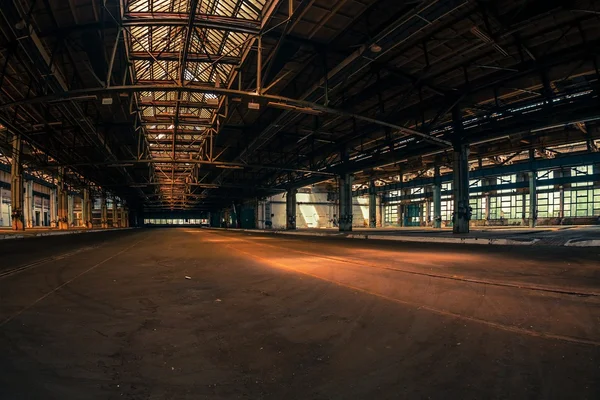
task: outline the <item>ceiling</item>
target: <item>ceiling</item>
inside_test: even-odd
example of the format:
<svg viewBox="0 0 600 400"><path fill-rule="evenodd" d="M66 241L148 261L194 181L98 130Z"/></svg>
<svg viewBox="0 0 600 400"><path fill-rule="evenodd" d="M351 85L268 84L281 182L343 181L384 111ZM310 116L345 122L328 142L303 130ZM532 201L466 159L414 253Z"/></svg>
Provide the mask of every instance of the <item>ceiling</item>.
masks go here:
<svg viewBox="0 0 600 400"><path fill-rule="evenodd" d="M489 162L531 149L542 158L545 152L571 143L578 152L591 149L577 144L598 140L598 53L600 42L600 4L594 1L522 0L448 0L442 1L348 0L8 0L0 6L0 125L0 151L9 155L11 135L19 134L26 143L24 161L29 168L53 176L64 169L71 186L91 185L149 209L211 209L240 200L262 196L288 188L334 180L339 173L355 173L357 184L401 174L420 174L436 165L446 165L457 143L470 144L472 161Z"/></svg>

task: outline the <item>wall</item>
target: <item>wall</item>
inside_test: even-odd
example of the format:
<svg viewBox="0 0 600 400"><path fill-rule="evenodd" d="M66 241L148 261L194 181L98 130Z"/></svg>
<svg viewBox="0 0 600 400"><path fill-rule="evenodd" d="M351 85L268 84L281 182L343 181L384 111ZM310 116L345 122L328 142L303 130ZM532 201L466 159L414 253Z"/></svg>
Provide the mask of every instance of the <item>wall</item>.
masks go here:
<svg viewBox="0 0 600 400"><path fill-rule="evenodd" d="M34 181L32 185L33 194L32 205L32 211L31 215L27 214L29 221L25 221L27 227L49 226L50 223L49 196L51 189L47 186ZM0 170L0 227L11 227L11 214L12 210L11 203L11 192L10 188L11 176L9 172Z"/></svg>
<svg viewBox="0 0 600 400"><path fill-rule="evenodd" d="M296 194L296 225L298 229L313 228L334 228L333 218L339 218L339 206L337 201L328 201L328 193L315 193L301 192ZM273 229L286 229L286 200L285 193L269 197L265 202L260 202L259 205L257 226L262 228L264 219L268 219L265 212L265 203L270 203L272 216L271 219ZM368 196L353 197L353 227L368 227L369 215ZM379 198L378 198L376 207L378 224L380 225L381 221Z"/></svg>

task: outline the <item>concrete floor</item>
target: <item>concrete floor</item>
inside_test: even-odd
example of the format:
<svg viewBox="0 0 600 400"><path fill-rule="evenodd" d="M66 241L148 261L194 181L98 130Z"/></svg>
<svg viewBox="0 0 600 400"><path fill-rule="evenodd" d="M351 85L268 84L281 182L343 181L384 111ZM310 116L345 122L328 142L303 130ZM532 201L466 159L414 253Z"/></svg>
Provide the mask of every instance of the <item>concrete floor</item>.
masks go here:
<svg viewBox="0 0 600 400"><path fill-rule="evenodd" d="M0 244L0 399L245 399L548 398L599 399L600 391L600 248L502 247L362 241L324 237L291 237L189 228L139 230L6 241Z"/></svg>

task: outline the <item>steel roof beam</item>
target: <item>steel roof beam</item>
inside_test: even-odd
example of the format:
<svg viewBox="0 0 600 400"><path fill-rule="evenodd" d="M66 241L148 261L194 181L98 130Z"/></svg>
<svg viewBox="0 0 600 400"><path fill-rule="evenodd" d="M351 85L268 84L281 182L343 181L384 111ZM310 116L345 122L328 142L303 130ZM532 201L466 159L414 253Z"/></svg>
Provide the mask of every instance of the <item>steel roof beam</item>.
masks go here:
<svg viewBox="0 0 600 400"><path fill-rule="evenodd" d="M231 18L219 16L202 14L196 14L193 20L193 27L213 29L257 35L260 30L260 22L252 20L248 20L237 18ZM135 13L126 13L123 18L122 25L126 27L145 26L188 26L189 22L189 14L167 13L145 13L137 12Z"/></svg>
<svg viewBox="0 0 600 400"><path fill-rule="evenodd" d="M240 62L240 57L220 55L196 53L188 53L187 58L187 62L195 62L214 63L238 65ZM157 52L135 51L130 53L130 60L173 61L179 61L181 56L179 52Z"/></svg>
<svg viewBox="0 0 600 400"><path fill-rule="evenodd" d="M315 111L336 115L382 126L388 127L406 135L415 135L445 147L452 146L449 141L421 132L385 121L349 112L320 105L316 103L284 97L232 89L203 84L193 84L182 86L167 82L159 84L147 85L136 85L114 86L107 88L94 88L74 90L45 96L40 96L8 103L0 105L0 109L22 105L56 101L85 95L132 92L152 92L159 91L210 93L227 96L250 98L250 99L280 102L298 107L293 112L314 114Z"/></svg>

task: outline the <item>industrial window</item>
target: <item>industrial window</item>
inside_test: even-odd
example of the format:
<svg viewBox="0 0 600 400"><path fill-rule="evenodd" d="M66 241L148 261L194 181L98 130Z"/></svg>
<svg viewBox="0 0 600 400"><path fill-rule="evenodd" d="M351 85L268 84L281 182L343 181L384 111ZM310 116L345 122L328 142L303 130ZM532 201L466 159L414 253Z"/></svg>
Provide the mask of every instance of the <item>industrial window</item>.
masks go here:
<svg viewBox="0 0 600 400"><path fill-rule="evenodd" d="M537 204L538 218L555 218L560 216L560 191L552 191L554 192L538 193L537 196Z"/></svg>
<svg viewBox="0 0 600 400"><path fill-rule="evenodd" d="M471 220L482 220L486 219L486 211L485 213L486 208L487 198L483 197L479 197L475 198L470 198L469 203L472 209L472 213Z"/></svg>
<svg viewBox="0 0 600 400"><path fill-rule="evenodd" d="M399 206L398 204L395 204L391 205L386 205L384 209L384 223L387 225L397 225L398 223L398 212Z"/></svg>
<svg viewBox="0 0 600 400"><path fill-rule="evenodd" d="M471 192L471 190L475 193L481 193L481 189L482 183L481 179L477 179L475 180L470 180L469 186L470 190Z"/></svg>
<svg viewBox="0 0 600 400"><path fill-rule="evenodd" d="M511 174L513 175L498 176L497 179L497 185L501 185L505 184L516 183L516 174ZM512 193L514 189L504 189L502 190L498 190L497 193L499 194L508 193Z"/></svg>
<svg viewBox="0 0 600 400"><path fill-rule="evenodd" d="M441 215L442 221L451 222L452 220L452 216L454 203L452 199L444 201L441 201Z"/></svg>
<svg viewBox="0 0 600 400"><path fill-rule="evenodd" d="M537 186L537 190L544 190L553 189L555 185L543 185L543 181L553 179L555 176L555 171L538 171L537 182L538 180Z"/></svg>
<svg viewBox="0 0 600 400"><path fill-rule="evenodd" d="M528 216L529 210L529 195L515 194L510 195L498 196L490 197L490 219L501 220L516 219L520 219Z"/></svg>
<svg viewBox="0 0 600 400"><path fill-rule="evenodd" d="M593 166L589 165L587 166L575 167L571 168L571 176L576 177L584 176L593 174ZM593 183L592 181L588 181L586 182L580 182L572 183L571 186L574 187L586 187L592 185Z"/></svg>
<svg viewBox="0 0 600 400"><path fill-rule="evenodd" d="M582 190L575 190L565 191L564 198L564 211L565 217L591 217L596 215L600 215L598 208L598 203L600 200L600 189L584 189Z"/></svg>
<svg viewBox="0 0 600 400"><path fill-rule="evenodd" d="M442 200L447 199L452 199L452 186L453 188L452 182L445 182L447 183L442 183L441 188L442 195L441 198ZM442 193L446 192L446 194L445 195Z"/></svg>

